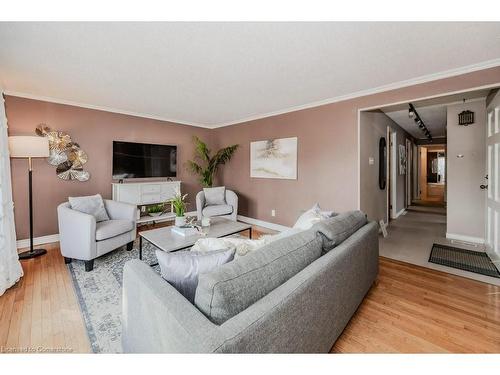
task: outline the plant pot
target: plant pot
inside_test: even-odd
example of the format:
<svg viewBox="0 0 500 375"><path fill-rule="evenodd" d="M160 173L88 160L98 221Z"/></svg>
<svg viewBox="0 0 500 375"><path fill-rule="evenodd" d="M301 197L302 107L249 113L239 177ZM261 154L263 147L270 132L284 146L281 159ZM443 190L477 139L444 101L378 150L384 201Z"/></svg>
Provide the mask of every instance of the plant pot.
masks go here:
<svg viewBox="0 0 500 375"><path fill-rule="evenodd" d="M175 226L180 227L186 224L186 217L184 216L176 216L175 219Z"/></svg>
<svg viewBox="0 0 500 375"><path fill-rule="evenodd" d="M163 213L161 212L149 212L148 215L152 217L157 217L161 215Z"/></svg>

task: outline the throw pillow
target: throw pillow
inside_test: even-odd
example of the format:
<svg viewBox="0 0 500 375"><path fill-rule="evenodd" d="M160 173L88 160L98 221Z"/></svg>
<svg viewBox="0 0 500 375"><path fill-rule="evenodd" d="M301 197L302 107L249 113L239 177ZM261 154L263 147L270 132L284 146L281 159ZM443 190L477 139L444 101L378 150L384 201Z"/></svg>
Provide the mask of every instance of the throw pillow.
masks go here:
<svg viewBox="0 0 500 375"><path fill-rule="evenodd" d="M338 214L333 211L326 211L322 210L318 202L313 206L313 210L314 209L320 212L321 215L326 218L337 216Z"/></svg>
<svg viewBox="0 0 500 375"><path fill-rule="evenodd" d="M321 221L313 226L313 230L321 235L323 242L323 251L327 252L339 245L362 227L367 224L367 217L362 211L349 211L328 219Z"/></svg>
<svg viewBox="0 0 500 375"><path fill-rule="evenodd" d="M316 203L313 207L302 214L297 220L293 227L295 229L308 230L315 224L321 221L330 217L337 216L333 211L322 211L318 203Z"/></svg>
<svg viewBox="0 0 500 375"><path fill-rule="evenodd" d="M100 194L97 194L92 196L74 197L68 197L71 209L85 213L94 216L97 222L109 220L107 212L104 205L104 202Z"/></svg>
<svg viewBox="0 0 500 375"><path fill-rule="evenodd" d="M187 299L192 303L194 303L199 274L209 272L214 270L219 266L234 260L235 247L204 253L185 251L169 253L160 250L156 250L156 255L161 271L161 276L174 287Z"/></svg>
<svg viewBox="0 0 500 375"><path fill-rule="evenodd" d="M225 197L225 186L221 186L223 187L207 188L203 189L205 197L205 201L206 205L224 205L226 204Z"/></svg>

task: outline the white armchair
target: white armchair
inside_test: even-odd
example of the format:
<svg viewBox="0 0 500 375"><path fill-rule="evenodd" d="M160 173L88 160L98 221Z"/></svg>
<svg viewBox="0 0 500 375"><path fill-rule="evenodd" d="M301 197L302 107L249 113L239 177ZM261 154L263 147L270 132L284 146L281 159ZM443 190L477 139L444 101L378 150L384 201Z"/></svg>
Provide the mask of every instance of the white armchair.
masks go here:
<svg viewBox="0 0 500 375"><path fill-rule="evenodd" d="M200 191L196 196L196 201L197 215L199 221L203 217L212 217L216 216L223 217L237 222L238 202L238 196L233 191L226 189L225 192L225 205L206 205L205 196L204 192Z"/></svg>
<svg viewBox="0 0 500 375"><path fill-rule="evenodd" d="M103 221L97 223L94 216L71 209L70 204L67 202L60 204L57 209L58 213L58 219L60 243L60 249L66 263L70 263L72 259L76 259L85 261L85 270L90 271L93 269L94 259L122 246L127 244L127 250L132 250L134 241L136 237L136 219L137 207L130 204L109 200L104 200L105 208L111 220Z"/></svg>

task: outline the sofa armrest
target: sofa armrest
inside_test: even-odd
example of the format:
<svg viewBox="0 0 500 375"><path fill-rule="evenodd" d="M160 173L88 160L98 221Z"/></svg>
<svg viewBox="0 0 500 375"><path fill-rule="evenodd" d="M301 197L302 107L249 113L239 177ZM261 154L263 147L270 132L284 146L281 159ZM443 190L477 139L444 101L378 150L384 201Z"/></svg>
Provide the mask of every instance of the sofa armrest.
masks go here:
<svg viewBox="0 0 500 375"><path fill-rule="evenodd" d="M203 191L201 191L197 193L196 198L196 205L197 215L197 219L200 220L202 219L202 211L205 206L206 201L205 200L205 196Z"/></svg>
<svg viewBox="0 0 500 375"><path fill-rule="evenodd" d="M95 243L96 221L94 216L71 209L65 202L57 207L60 243L60 247L62 255L69 258L73 258L83 260L90 260L96 258L96 247Z"/></svg>
<svg viewBox="0 0 500 375"><path fill-rule="evenodd" d="M379 249L378 240L378 224L371 221L333 250L325 254L287 281L243 311L223 323L220 327L220 333L225 339L224 343L215 352L244 353L286 353L305 352L316 353L329 352L335 341L340 335L377 277ZM307 324L297 324L297 322L307 322Z"/></svg>
<svg viewBox="0 0 500 375"><path fill-rule="evenodd" d="M211 322L193 305L173 287L156 273L150 266L139 260L131 260L124 265L123 284L122 344L125 352L144 353L152 353L157 352L166 353L211 352L223 342L216 325Z"/></svg>
<svg viewBox="0 0 500 375"><path fill-rule="evenodd" d="M127 203L117 201L109 200L104 200L105 207L107 212L110 219L116 219L129 220L135 223L137 215L137 206Z"/></svg>

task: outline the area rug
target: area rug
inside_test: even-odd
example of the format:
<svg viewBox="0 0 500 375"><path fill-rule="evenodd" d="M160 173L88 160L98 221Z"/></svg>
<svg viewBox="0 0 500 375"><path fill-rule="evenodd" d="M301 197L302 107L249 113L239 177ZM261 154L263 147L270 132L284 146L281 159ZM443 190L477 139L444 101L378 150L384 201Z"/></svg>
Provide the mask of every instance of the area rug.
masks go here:
<svg viewBox="0 0 500 375"><path fill-rule="evenodd" d="M138 241L136 239L133 250L127 251L124 247L96 259L93 271L85 273L84 262L74 260L68 266L71 275L86 327L92 351L96 353L122 353L121 338L121 319L122 309L121 305L122 293L123 265L129 260L139 258ZM144 240L143 247L143 260L149 263L156 263L155 247ZM158 267L152 267L155 271L160 272Z"/></svg>
<svg viewBox="0 0 500 375"><path fill-rule="evenodd" d="M493 277L500 278L500 273L486 253L458 248L439 244L434 244L429 258L429 262L442 265L467 271Z"/></svg>

